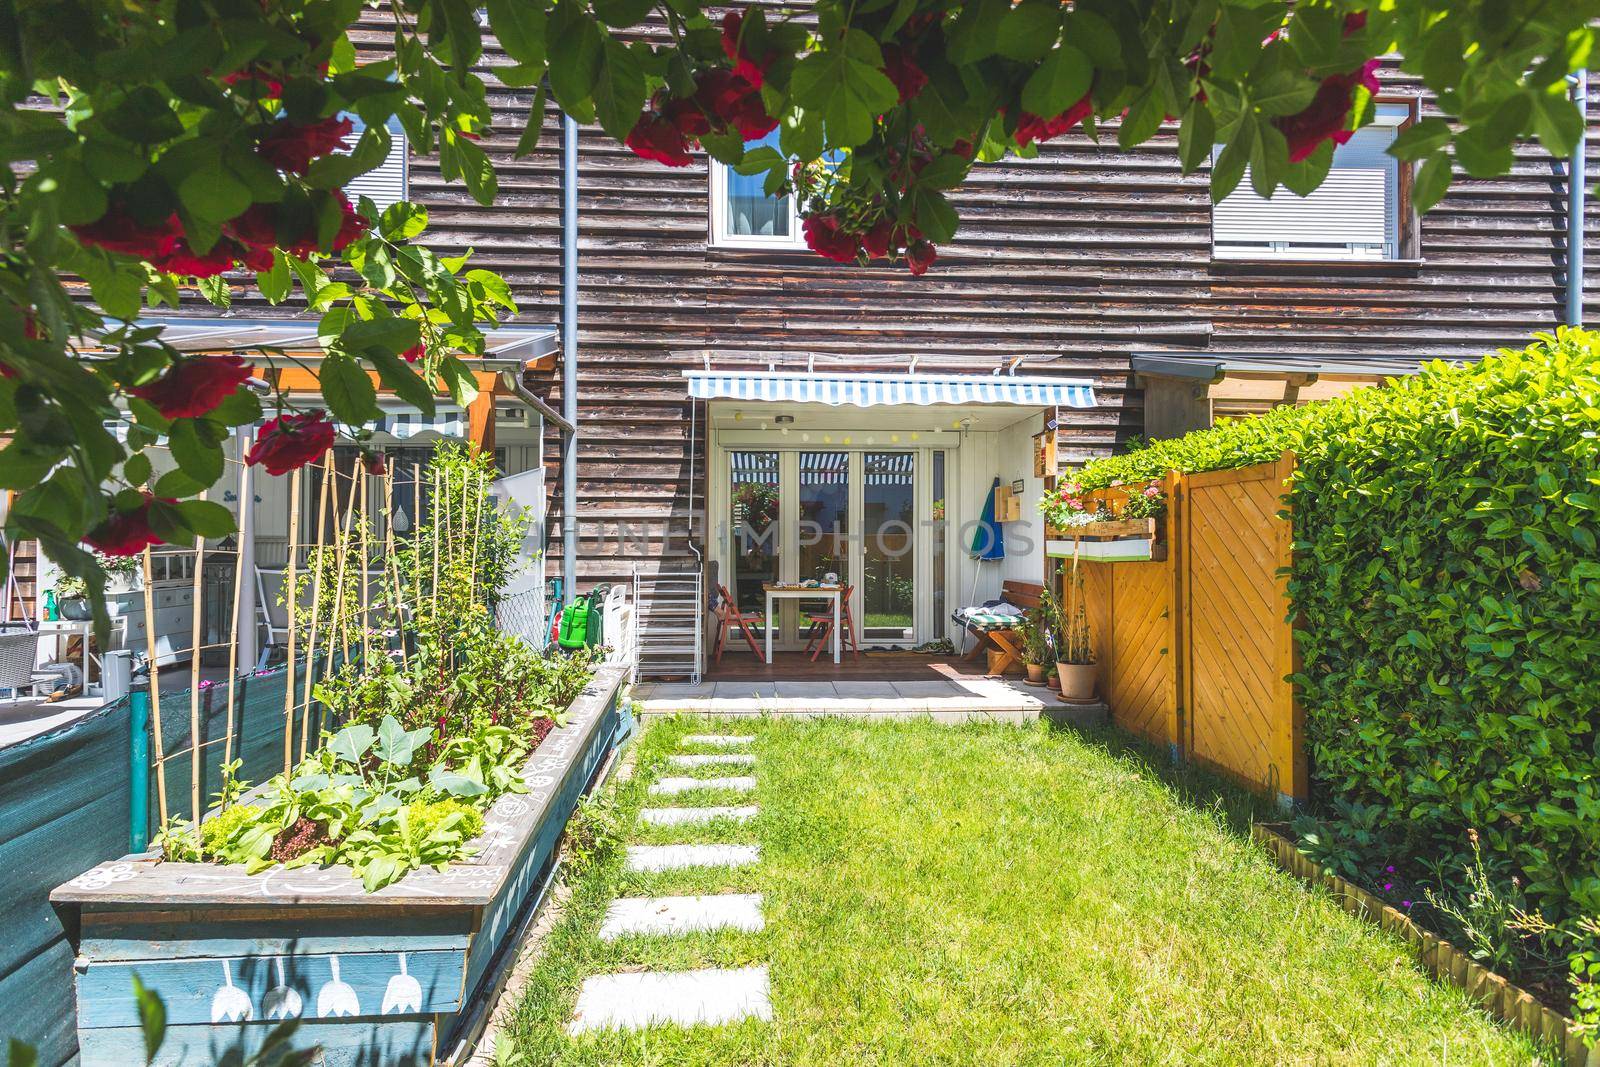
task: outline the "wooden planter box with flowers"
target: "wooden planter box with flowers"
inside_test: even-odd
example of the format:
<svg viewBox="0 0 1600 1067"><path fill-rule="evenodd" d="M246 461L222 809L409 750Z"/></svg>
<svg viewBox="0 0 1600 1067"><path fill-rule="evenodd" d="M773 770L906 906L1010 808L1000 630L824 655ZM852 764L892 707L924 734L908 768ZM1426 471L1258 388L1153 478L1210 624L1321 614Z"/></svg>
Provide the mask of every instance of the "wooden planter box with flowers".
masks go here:
<svg viewBox="0 0 1600 1067"><path fill-rule="evenodd" d="M1162 534L1166 523L1159 521L1165 507L1165 496L1158 482L1131 489L1119 488L1084 494L1070 482L1045 495L1040 507L1046 518L1046 555L1089 562L1134 562L1166 559L1167 544Z"/></svg>

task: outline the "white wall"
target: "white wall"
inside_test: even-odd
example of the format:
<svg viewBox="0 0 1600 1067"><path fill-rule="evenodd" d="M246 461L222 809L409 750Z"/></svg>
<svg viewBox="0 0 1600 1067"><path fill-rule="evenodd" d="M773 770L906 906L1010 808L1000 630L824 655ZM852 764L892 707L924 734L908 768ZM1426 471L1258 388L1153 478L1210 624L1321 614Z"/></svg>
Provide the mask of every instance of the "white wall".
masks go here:
<svg viewBox="0 0 1600 1067"><path fill-rule="evenodd" d="M1043 429L1043 418L1035 416L1023 419L996 434L998 473L1006 485L1020 478L1024 485L1020 521L1004 524L1007 554L1001 568L1004 579L1037 583L1041 581L1044 557L1044 526L1037 506L1043 492L1044 480L1033 475L1032 436Z"/></svg>

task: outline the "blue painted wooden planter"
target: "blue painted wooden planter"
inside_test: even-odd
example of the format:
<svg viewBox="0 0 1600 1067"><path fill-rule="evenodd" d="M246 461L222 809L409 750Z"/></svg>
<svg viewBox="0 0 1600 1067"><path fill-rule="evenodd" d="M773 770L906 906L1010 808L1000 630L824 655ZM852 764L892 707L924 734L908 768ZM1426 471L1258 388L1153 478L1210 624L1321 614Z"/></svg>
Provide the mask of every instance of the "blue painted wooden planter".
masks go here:
<svg viewBox="0 0 1600 1067"><path fill-rule="evenodd" d="M533 905L578 798L592 785L624 726L617 699L624 672L604 667L570 708L568 724L551 732L523 769L528 793L503 795L489 810L476 855L443 871L420 870L371 895L348 868L272 869L248 876L241 867L160 862L146 854L102 864L57 889L51 897L78 927L77 1027L84 1067L122 1067L144 1060L131 974L164 997L169 1032L158 1064L219 1063L231 1047L253 1051L274 1025L286 1018L302 1018L295 1047L320 1044L326 1065L422 1065L447 1060L462 1036L474 1028L513 932Z"/></svg>

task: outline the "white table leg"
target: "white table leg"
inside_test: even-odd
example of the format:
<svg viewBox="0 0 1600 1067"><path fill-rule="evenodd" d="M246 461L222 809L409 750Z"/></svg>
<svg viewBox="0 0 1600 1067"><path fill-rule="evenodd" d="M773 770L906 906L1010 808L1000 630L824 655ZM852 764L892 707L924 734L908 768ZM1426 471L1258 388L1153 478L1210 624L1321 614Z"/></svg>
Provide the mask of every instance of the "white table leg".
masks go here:
<svg viewBox="0 0 1600 1067"><path fill-rule="evenodd" d="M90 637L92 630L92 623L85 623L81 636L82 642L82 661L83 678L81 690L81 695L88 695L90 691L90 667L91 663L90 646Z"/></svg>
<svg viewBox="0 0 1600 1067"><path fill-rule="evenodd" d="M764 632L766 662L769 666L772 662L773 651L772 644L774 599L772 593L768 590L765 601Z"/></svg>
<svg viewBox="0 0 1600 1067"><path fill-rule="evenodd" d="M841 637L840 633L842 592L836 591L832 599L833 603L833 625L832 629L833 643L833 661L836 666L840 663Z"/></svg>

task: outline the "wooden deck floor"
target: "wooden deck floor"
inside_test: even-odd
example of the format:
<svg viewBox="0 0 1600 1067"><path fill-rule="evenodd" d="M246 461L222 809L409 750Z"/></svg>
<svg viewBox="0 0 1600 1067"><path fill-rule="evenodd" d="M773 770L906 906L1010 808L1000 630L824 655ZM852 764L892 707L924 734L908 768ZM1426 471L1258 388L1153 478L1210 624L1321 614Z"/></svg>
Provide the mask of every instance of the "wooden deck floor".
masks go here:
<svg viewBox="0 0 1600 1067"><path fill-rule="evenodd" d="M719 663L707 662L707 681L830 681L849 680L898 681L941 680L959 676L982 675L985 667L984 658L963 662L958 656L932 656L904 651L862 652L858 658L846 653L836 666L827 652L813 663L807 654L799 652L776 652L772 664L762 663L746 650L742 652L730 649Z"/></svg>

